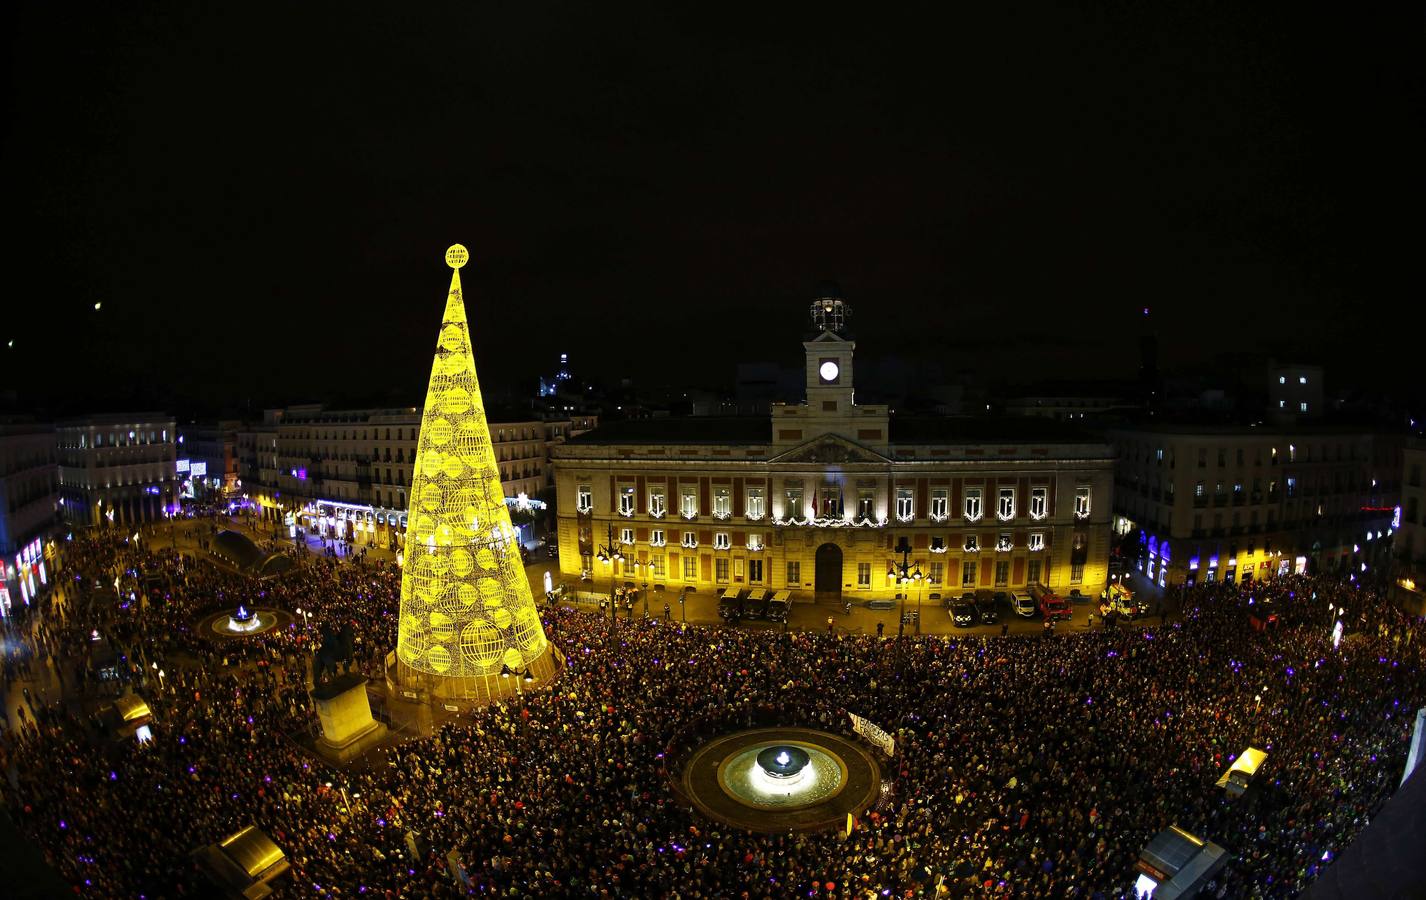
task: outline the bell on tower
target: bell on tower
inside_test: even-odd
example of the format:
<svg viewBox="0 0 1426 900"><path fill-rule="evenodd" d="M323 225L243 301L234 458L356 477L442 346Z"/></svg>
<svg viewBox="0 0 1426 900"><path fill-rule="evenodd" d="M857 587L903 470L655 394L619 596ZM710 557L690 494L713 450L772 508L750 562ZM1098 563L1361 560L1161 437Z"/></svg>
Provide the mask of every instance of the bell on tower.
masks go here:
<svg viewBox="0 0 1426 900"><path fill-rule="evenodd" d="M835 283L827 281L818 285L811 306L810 312L813 329L816 333L831 332L840 336L847 336L847 324L851 311L850 305L845 302L840 289Z"/></svg>

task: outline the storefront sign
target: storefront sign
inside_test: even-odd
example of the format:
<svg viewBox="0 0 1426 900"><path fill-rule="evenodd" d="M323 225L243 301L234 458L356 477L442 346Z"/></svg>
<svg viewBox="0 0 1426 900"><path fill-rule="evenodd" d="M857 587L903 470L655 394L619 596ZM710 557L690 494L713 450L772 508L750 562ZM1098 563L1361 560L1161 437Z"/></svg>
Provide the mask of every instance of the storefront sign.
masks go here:
<svg viewBox="0 0 1426 900"><path fill-rule="evenodd" d="M895 748L894 739L885 731L865 718L848 712L854 732L862 736L877 746L889 756L895 756Z"/></svg>

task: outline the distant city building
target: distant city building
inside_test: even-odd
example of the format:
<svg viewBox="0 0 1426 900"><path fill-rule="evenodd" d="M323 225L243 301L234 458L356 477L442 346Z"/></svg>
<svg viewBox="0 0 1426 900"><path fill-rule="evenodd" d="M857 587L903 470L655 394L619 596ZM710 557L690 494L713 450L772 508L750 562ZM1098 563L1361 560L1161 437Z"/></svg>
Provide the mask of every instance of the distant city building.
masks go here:
<svg viewBox="0 0 1426 900"><path fill-rule="evenodd" d="M554 449L561 569L570 582L586 571L601 579L676 591L757 588L853 598L894 598L902 560L921 573L926 603L968 591L1025 590L1031 583L1098 596L1106 581L1114 452L1106 443L1079 430L1039 419L903 417L884 406L854 403L854 344L847 327L848 307L840 297L821 291L812 304L812 332L803 344L805 401L773 404L768 417L662 419L609 422ZM595 566L601 548L619 551L613 571Z"/></svg>
<svg viewBox="0 0 1426 900"><path fill-rule="evenodd" d="M0 421L0 573L0 616L7 616L15 604L27 604L49 577L47 563L52 556L46 539L57 521L58 480L54 429L52 425L21 421Z"/></svg>
<svg viewBox="0 0 1426 900"><path fill-rule="evenodd" d="M1097 384L1052 384L1028 390L1005 401L1004 412L1008 415L1052 418L1057 420L1094 422L1109 418L1122 418L1140 410L1144 406L1132 398L1133 390L1128 386Z"/></svg>
<svg viewBox="0 0 1426 900"><path fill-rule="evenodd" d="M1269 401L1268 415L1272 422L1294 422L1320 419L1325 412L1324 372L1321 366L1305 365L1289 365L1274 363L1269 366L1267 390Z"/></svg>
<svg viewBox="0 0 1426 900"><path fill-rule="evenodd" d="M59 422L55 425L62 517L76 525L111 524L122 527L161 520L177 506L179 491L175 418L162 413L132 413L82 417Z"/></svg>
<svg viewBox="0 0 1426 900"><path fill-rule="evenodd" d="M410 486L421 415L418 408L334 410L316 404L266 410L262 422L245 426L236 433L240 492L259 509L264 518L325 535L394 547L404 540ZM491 422L490 431L506 497L535 499L552 486L550 448L597 425L595 416L577 416L569 419Z"/></svg>
<svg viewBox="0 0 1426 900"><path fill-rule="evenodd" d="M1426 492L1423 488L1423 471L1426 467L1426 442L1419 438L1408 439L1403 452L1403 481L1399 525L1392 539L1397 563L1394 571L1397 599L1416 615L1426 614Z"/></svg>
<svg viewBox="0 0 1426 900"><path fill-rule="evenodd" d="M572 378L569 369L568 353L560 353L558 370L551 376L540 376L538 394L540 398L555 397L563 391L567 392Z"/></svg>
<svg viewBox="0 0 1426 900"><path fill-rule="evenodd" d="M1159 424L1109 429L1108 436L1118 451L1115 498L1115 531L1121 535L1143 532L1135 565L1159 585L1260 579L1291 572L1345 571L1364 562L1385 562L1380 553L1400 497L1402 438L1363 428L1311 425L1288 427Z"/></svg>
<svg viewBox="0 0 1426 900"><path fill-rule="evenodd" d="M237 434L243 423L236 421L225 421L214 423L203 423L180 426L177 451L181 490L184 496L200 499L219 498L235 494L238 489L238 469Z"/></svg>

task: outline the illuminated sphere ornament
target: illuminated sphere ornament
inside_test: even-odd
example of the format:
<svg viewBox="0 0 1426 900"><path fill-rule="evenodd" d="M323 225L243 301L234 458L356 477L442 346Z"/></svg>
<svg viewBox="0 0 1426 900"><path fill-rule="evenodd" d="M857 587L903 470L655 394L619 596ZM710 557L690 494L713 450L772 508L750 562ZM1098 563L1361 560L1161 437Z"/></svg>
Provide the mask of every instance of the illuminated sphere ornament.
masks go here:
<svg viewBox="0 0 1426 900"><path fill-rule="evenodd" d="M448 248L445 259L453 272L423 411L412 478L398 624L397 681L437 697L483 701L510 691L502 668L529 674L534 682L545 682L554 676L555 663L536 608L506 504L475 369L459 273L470 257L460 244Z"/></svg>

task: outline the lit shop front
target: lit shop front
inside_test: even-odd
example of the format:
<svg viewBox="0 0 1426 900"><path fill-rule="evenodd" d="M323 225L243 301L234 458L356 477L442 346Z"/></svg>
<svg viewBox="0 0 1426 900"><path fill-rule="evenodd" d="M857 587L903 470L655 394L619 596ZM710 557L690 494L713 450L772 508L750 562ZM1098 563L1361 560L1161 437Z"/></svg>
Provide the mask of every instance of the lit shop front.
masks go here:
<svg viewBox="0 0 1426 900"><path fill-rule="evenodd" d="M310 534L333 540L343 540L354 544L384 547L395 551L403 545L406 528L406 515L404 511L381 509L366 505L344 503L339 501L318 500L307 503L297 515L297 524Z"/></svg>
<svg viewBox="0 0 1426 900"><path fill-rule="evenodd" d="M17 552L13 558L4 562L4 578L0 585L0 617L8 617L17 601L27 606L36 598L41 587L48 584L49 572L41 538L36 538Z"/></svg>

